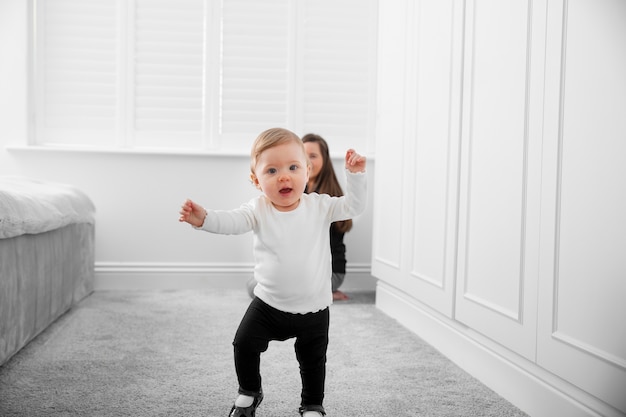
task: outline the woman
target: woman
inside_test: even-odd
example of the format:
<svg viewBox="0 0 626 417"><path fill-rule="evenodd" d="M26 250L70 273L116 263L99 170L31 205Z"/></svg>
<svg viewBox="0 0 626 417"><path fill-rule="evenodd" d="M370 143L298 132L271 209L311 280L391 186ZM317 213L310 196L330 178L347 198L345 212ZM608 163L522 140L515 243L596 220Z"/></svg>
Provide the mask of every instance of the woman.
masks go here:
<svg viewBox="0 0 626 417"><path fill-rule="evenodd" d="M302 139L312 167L305 192L309 193L314 192L320 194L327 194L331 196L343 196L343 191L337 179L330 157L328 144L322 137L316 134L308 133ZM344 234L352 228L352 219L332 223L330 229L330 241L332 261L332 288L334 300L347 300L348 296L338 289L345 279L346 263L346 248L343 240Z"/></svg>

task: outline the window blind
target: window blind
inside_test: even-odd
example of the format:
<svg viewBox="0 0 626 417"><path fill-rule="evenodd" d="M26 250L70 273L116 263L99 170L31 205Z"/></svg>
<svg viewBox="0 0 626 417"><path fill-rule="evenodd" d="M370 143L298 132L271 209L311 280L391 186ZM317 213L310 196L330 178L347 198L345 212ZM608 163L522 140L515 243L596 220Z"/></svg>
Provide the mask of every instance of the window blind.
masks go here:
<svg viewBox="0 0 626 417"><path fill-rule="evenodd" d="M291 59L290 42L290 0L266 0L261 2L254 0L224 1L222 54L220 132L223 147L248 147L256 136L265 129L276 126L289 127L290 83Z"/></svg>
<svg viewBox="0 0 626 417"><path fill-rule="evenodd" d="M288 127L299 134L314 132L326 137L330 143L365 148L374 132L373 119L375 102L376 0L155 0L35 0L34 90L36 127L35 138L38 144L117 148L176 148L248 152L251 141L263 130L276 126Z"/></svg>
<svg viewBox="0 0 626 417"><path fill-rule="evenodd" d="M119 45L116 1L112 0L53 0L38 2L36 9L36 36L35 79L37 140L42 144L65 143L80 145L103 145L107 139L116 135L118 127L118 101L120 97L118 88L120 71L117 55Z"/></svg>
<svg viewBox="0 0 626 417"><path fill-rule="evenodd" d="M131 116L131 136L136 147L170 147L197 148L201 147L204 134L204 102L205 26L204 0L137 0L134 9L134 29L132 50L128 57L133 66L130 72L131 101L128 111Z"/></svg>
<svg viewBox="0 0 626 417"><path fill-rule="evenodd" d="M303 2L302 20L299 26L302 30L300 83L301 95L297 101L302 107L300 113L303 133L314 132L326 137L333 149L339 145L343 148L357 147L370 135L374 128L374 91L376 36L376 16L373 2L354 0L317 0Z"/></svg>

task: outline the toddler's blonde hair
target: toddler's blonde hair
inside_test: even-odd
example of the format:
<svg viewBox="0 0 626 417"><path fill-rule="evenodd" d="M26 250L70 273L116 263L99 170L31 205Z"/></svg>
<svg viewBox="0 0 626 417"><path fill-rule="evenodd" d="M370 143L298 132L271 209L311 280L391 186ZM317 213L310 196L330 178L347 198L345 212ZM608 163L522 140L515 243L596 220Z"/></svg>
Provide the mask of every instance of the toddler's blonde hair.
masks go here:
<svg viewBox="0 0 626 417"><path fill-rule="evenodd" d="M301 147L307 166L309 163L308 158L302 141L296 134L287 129L281 128L271 128L261 133L255 140L252 146L251 155L251 172L254 176L258 159L262 153L266 150L279 145L290 142L298 143Z"/></svg>

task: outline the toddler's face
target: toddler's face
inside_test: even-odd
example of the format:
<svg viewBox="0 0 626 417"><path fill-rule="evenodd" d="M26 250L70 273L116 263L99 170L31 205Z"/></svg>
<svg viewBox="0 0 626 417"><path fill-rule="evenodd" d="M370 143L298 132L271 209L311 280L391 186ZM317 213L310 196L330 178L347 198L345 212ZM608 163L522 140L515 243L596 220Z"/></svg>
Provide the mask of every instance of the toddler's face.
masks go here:
<svg viewBox="0 0 626 417"><path fill-rule="evenodd" d="M279 211L291 211L297 207L308 180L308 169L305 155L301 146L295 142L289 142L264 150L257 160L255 172L252 176L252 181L270 200Z"/></svg>

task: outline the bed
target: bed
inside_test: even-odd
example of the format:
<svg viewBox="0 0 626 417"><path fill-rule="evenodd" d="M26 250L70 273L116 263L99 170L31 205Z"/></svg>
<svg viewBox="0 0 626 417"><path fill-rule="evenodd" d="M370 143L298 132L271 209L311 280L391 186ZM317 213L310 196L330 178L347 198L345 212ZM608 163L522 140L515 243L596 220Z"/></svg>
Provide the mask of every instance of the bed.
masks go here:
<svg viewBox="0 0 626 417"><path fill-rule="evenodd" d="M55 320L93 291L94 273L94 247L95 207L87 195L72 185L56 183L15 176L0 176L0 365L4 363Z"/></svg>

